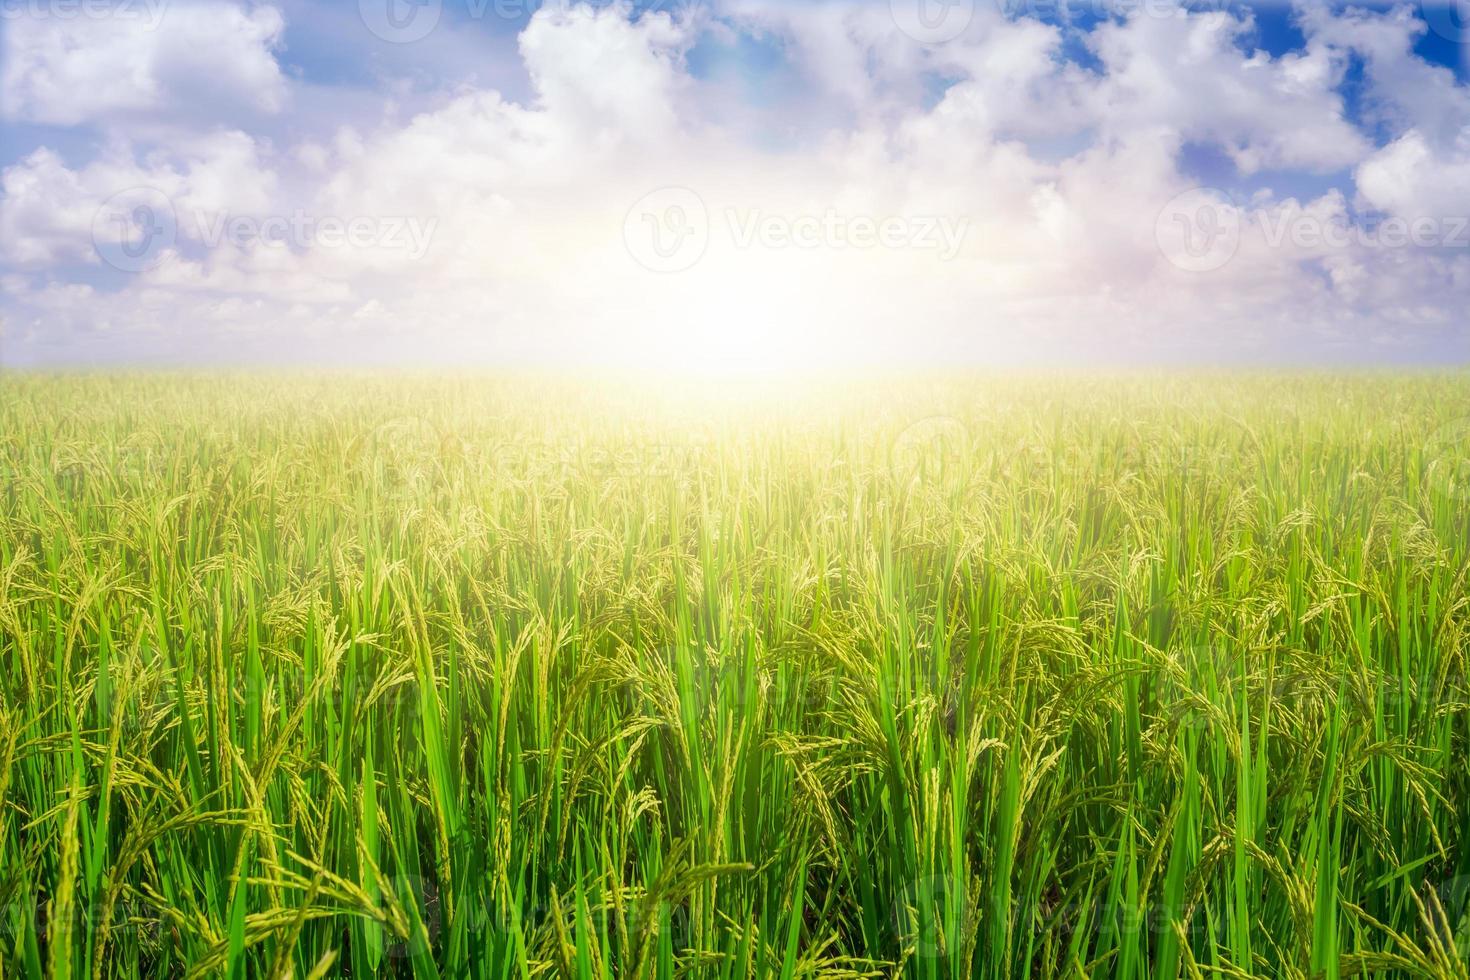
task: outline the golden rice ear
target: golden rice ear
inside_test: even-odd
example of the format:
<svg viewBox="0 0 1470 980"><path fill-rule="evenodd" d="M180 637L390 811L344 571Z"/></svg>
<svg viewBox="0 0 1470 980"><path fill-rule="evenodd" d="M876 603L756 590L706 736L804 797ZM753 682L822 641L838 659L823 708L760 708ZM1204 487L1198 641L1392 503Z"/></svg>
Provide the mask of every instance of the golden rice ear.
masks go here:
<svg viewBox="0 0 1470 980"><path fill-rule="evenodd" d="M1465 379L1227 376L819 385L772 400L517 380L142 377L25 377L0 386L0 591L0 938L0 969L20 975L428 975L753 976L1325 976L1358 972L1463 978L1465 907L1467 524L1436 432Z"/></svg>

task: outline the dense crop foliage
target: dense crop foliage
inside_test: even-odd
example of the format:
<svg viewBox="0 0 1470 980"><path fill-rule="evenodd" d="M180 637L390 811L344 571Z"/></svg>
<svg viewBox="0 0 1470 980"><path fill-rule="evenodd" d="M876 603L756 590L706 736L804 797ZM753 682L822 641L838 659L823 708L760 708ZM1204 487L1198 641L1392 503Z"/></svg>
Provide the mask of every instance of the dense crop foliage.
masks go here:
<svg viewBox="0 0 1470 980"><path fill-rule="evenodd" d="M1449 376L982 379L709 391L524 379L96 377L0 377L0 961L4 976L749 976L1466 977L1470 934L1470 583L1470 379Z"/></svg>

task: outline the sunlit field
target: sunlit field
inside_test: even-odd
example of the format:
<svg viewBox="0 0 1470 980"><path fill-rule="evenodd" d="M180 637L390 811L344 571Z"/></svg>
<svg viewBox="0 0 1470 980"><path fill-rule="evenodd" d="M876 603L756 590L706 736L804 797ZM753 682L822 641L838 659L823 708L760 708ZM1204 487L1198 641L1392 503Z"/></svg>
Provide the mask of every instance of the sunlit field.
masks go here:
<svg viewBox="0 0 1470 980"><path fill-rule="evenodd" d="M1470 946L1470 378L1462 375L1138 375L701 385L538 378L102 375L0 379L0 963L5 977L207 976L1153 978L1466 977Z"/></svg>

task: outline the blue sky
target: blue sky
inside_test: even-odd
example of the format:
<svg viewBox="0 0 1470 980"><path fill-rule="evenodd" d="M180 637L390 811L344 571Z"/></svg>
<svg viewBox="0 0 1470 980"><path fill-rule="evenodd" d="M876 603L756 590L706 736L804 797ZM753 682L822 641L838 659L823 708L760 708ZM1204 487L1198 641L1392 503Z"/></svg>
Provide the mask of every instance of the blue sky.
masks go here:
<svg viewBox="0 0 1470 980"><path fill-rule="evenodd" d="M5 362L614 363L950 362L1461 362L1470 351L1463 317L1470 280L1470 107L1465 0L1433 5L1233 5L1214 0L894 0L879 2L472 0L289 0L92 0L0 0L0 311Z"/></svg>

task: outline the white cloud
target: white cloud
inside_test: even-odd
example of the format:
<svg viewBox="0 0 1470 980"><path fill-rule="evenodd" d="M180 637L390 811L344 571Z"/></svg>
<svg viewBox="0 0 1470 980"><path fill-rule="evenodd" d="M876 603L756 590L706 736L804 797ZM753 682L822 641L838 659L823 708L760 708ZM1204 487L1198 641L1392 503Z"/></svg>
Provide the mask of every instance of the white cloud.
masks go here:
<svg viewBox="0 0 1470 980"><path fill-rule="evenodd" d="M1250 24L1221 14L1117 18L1086 34L1096 65L1069 62L1062 30L981 9L963 36L946 45L916 46L878 8L734 0L720 20L630 13L625 6L544 9L519 37L530 95L519 101L475 87L452 92L407 121L357 118L278 147L242 129L180 124L166 146L113 139L96 159L72 164L42 148L0 173L3 255L24 274L3 301L30 332L69 329L152 344L173 329L270 346L425 356L619 360L788 357L805 362L903 357L1007 359L1180 346L1271 351L1319 342L1450 329L1470 290L1470 251L1297 243L1280 228L1353 223L1346 195L1328 189L1299 200L1265 192L1241 204L1239 246L1220 267L1196 273L1173 266L1159 246L1157 222L1164 205L1199 181L1181 163L1187 143L1218 146L1242 173L1355 171L1359 201L1394 214L1464 206L1468 154L1438 109L1402 101L1414 81L1433 85L1434 105L1456 105L1464 89L1418 69L1398 16L1311 15L1306 48L1279 58L1243 48ZM699 40L753 30L820 94L804 105L795 139L752 140L751 117L787 109L743 105L738 123L725 114L739 88L698 79L687 65ZM113 192L138 185L160 189L179 212L178 243L117 291L56 289L68 263L98 265L91 239L97 209ZM1372 58L1372 97L1395 122L1395 140L1379 149L1345 117L1341 85L1350 52ZM657 234L677 245L688 232L708 236L685 270L650 272L625 234ZM215 237L225 217L302 218L312 230L286 244ZM267 109L291 97L269 53L282 28L236 9L261 58ZM696 193L699 214L628 211L660 187ZM322 221L370 221L377 237L335 243L320 234ZM920 228L963 229L953 256L916 244ZM414 221L421 250L391 243L387 224ZM137 105L71 115L108 126ZM862 224L899 230L892 245L865 239Z"/></svg>
<svg viewBox="0 0 1470 980"><path fill-rule="evenodd" d="M108 201L140 191L171 204L182 234L195 236L196 216L215 214L257 214L270 211L277 202L277 175L260 156L260 148L248 135L234 130L181 140L172 153L151 153L139 160L128 146L119 143L79 169L69 169L57 154L43 147L0 173L0 254L17 265L32 266L68 261L97 262L95 233L108 234L97 217Z"/></svg>
<svg viewBox="0 0 1470 980"><path fill-rule="evenodd" d="M1250 23L1219 12L1166 18L1136 15L1120 23L1105 24L1092 34L1090 43L1103 63L1103 79L1090 107L1106 131L1134 131L1141 127L1163 127L1183 140L1220 145L1244 174L1267 168L1296 168L1321 171L1340 169L1360 159L1369 144L1344 117L1344 102L1337 90L1345 68L1344 60L1322 45L1274 59L1262 51L1246 53L1238 45Z"/></svg>
<svg viewBox="0 0 1470 980"><path fill-rule="evenodd" d="M691 20L676 20L668 13L649 13L632 24L621 8L563 7L558 5L537 14L520 37L520 51L537 93L538 104L565 126L582 136L630 133L642 136L667 135L675 126L675 100L688 81L682 63L683 52L694 40Z"/></svg>
<svg viewBox="0 0 1470 980"><path fill-rule="evenodd" d="M1470 90L1458 83L1452 70L1428 63L1414 54L1413 46L1428 29L1411 7L1403 4L1386 13L1374 13L1354 8L1337 15L1318 5L1304 5L1299 14L1312 46L1326 46L1360 56L1364 64L1366 110L1370 118L1399 131L1416 127L1435 143L1456 141L1470 116Z"/></svg>
<svg viewBox="0 0 1470 980"><path fill-rule="evenodd" d="M271 113L279 111L287 100L287 85L273 54L285 24L278 9L260 5L247 11L229 2L204 2L161 6L129 5L113 16L58 16L44 12L7 18L3 38L3 67L0 71L0 114L10 119L64 126L93 123L107 126L193 117L204 106L213 114L238 112Z"/></svg>
<svg viewBox="0 0 1470 980"><path fill-rule="evenodd" d="M1367 85L1365 101L1368 114L1395 135L1391 142L1360 159L1354 173L1361 206L1405 218L1445 218L1470 216L1470 92L1448 69L1429 64L1414 54L1413 45L1428 28L1405 6L1381 15L1358 10L1331 17L1316 7L1303 10L1303 20L1314 44L1353 52L1362 58Z"/></svg>
<svg viewBox="0 0 1470 980"><path fill-rule="evenodd" d="M1467 126L1454 146L1436 150L1419 130L1411 130L1366 160L1356 171L1356 182L1362 199L1373 208L1406 218L1435 217L1470 217L1470 126Z"/></svg>

